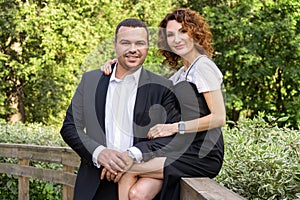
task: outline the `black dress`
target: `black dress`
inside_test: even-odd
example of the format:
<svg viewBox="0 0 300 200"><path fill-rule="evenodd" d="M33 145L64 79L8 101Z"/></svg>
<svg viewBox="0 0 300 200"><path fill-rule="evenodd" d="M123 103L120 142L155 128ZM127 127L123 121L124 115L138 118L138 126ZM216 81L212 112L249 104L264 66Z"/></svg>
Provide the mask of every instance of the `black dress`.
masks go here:
<svg viewBox="0 0 300 200"><path fill-rule="evenodd" d="M164 179L160 199L163 200L179 200L180 196L180 181L181 177L205 177L214 178L219 172L223 163L224 149L224 143L221 128L215 128L208 131L203 131L195 133L187 133L182 135L176 134L172 141L167 146L163 148L167 158L164 167ZM182 81L175 85L175 93L179 101L182 119L184 121L195 119L211 114L205 100L203 94L198 92L195 84L186 81Z"/></svg>

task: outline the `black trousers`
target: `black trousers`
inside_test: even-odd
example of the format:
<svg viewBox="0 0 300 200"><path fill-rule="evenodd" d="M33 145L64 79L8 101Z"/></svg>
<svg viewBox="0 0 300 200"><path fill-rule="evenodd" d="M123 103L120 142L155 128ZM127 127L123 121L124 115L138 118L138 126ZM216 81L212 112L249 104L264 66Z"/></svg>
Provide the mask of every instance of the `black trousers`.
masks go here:
<svg viewBox="0 0 300 200"><path fill-rule="evenodd" d="M101 180L101 182L93 199L94 200L118 200L118 184L111 181L112 182L110 182L106 180Z"/></svg>

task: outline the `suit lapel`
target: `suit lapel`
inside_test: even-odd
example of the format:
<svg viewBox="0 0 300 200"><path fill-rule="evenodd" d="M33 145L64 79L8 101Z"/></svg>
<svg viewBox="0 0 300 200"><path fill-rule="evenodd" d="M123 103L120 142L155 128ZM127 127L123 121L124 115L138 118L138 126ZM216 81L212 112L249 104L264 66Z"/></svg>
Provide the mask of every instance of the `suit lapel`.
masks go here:
<svg viewBox="0 0 300 200"><path fill-rule="evenodd" d="M149 93L150 82L150 78L147 72L143 67L142 69L138 86L134 111L134 117L133 121L137 124L140 124L142 117L137 117L137 113L140 113L145 111L146 110L146 106Z"/></svg>
<svg viewBox="0 0 300 200"><path fill-rule="evenodd" d="M111 75L111 74L107 76L103 74L102 74L97 86L95 98L95 106L97 118L101 128L105 134L105 111L106 99L109 82ZM112 68L112 70L114 66L113 64Z"/></svg>

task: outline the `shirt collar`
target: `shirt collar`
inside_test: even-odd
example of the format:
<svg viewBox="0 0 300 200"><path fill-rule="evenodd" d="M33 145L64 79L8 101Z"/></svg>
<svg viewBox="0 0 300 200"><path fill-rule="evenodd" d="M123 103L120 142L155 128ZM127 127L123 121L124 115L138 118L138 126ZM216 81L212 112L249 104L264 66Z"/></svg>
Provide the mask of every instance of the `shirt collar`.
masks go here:
<svg viewBox="0 0 300 200"><path fill-rule="evenodd" d="M116 73L117 63L116 63L114 68L113 69L112 74L110 80L110 82L116 81L114 82L120 82L126 80L133 79L136 84L138 84L138 82L140 77L142 66L136 71L133 73L125 76L124 80L122 80L116 77Z"/></svg>

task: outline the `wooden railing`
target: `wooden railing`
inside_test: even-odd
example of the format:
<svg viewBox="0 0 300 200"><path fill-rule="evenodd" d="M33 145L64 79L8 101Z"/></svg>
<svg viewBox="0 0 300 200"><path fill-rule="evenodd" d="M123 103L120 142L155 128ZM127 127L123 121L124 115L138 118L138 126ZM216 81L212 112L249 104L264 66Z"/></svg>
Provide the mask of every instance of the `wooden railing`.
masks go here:
<svg viewBox="0 0 300 200"><path fill-rule="evenodd" d="M38 179L63 184L62 200L69 200L73 198L73 194L75 179L76 179L75 168L79 166L80 159L74 151L69 148L65 147L55 147L32 145L14 144L10 144L0 143L0 157L15 158L19 160L18 164L4 163L0 163L0 173L3 173L18 176L18 200L29 200L29 178L34 178ZM30 161L40 161L48 163L53 163L62 164L62 170L55 170L38 168L29 165Z"/></svg>
<svg viewBox="0 0 300 200"><path fill-rule="evenodd" d="M0 163L0 174L3 173L18 176L18 200L29 200L29 178L34 178L55 183L59 183L63 185L62 198L64 200L69 200L73 199L74 186L76 177L75 170L79 165L80 160L77 154L71 149L67 147L54 147L33 145L0 143L0 157L13 158L18 158L18 164L4 163ZM183 178L181 181L181 200L242 200L243 198L212 180L208 178ZM39 161L47 163L56 163L62 165L62 170L55 170L33 167L35 166L30 166L30 161Z"/></svg>
<svg viewBox="0 0 300 200"><path fill-rule="evenodd" d="M230 190L219 184L215 181L209 178L182 178L181 183L181 195L180 199L183 200L245 200L244 198L235 193Z"/></svg>

